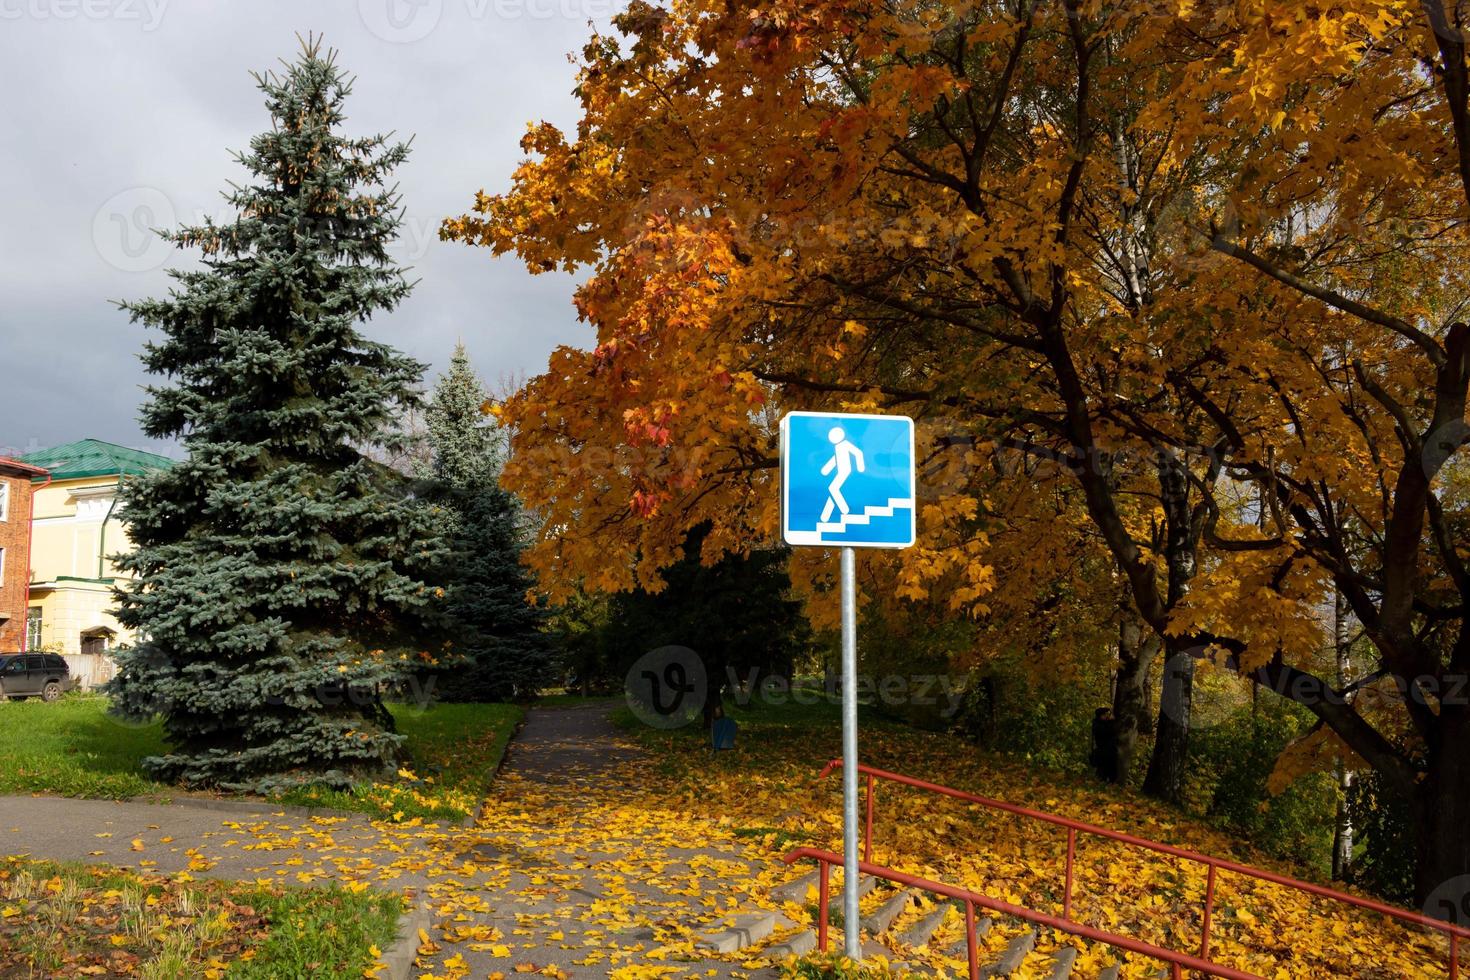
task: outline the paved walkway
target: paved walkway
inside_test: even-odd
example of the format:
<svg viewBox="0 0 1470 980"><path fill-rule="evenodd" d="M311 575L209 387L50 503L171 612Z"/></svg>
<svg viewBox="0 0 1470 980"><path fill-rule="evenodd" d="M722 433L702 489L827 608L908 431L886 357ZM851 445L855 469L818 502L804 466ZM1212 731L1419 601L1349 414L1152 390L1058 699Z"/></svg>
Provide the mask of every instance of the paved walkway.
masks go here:
<svg viewBox="0 0 1470 980"><path fill-rule="evenodd" d="M705 826L670 808L648 789L651 760L618 734L605 705L532 709L475 826L402 826L357 816L292 816L264 805L249 811L222 811L182 802L173 805L31 797L0 797L0 852L39 858L104 863L150 871L304 885L349 880L399 891L431 911L430 942L421 947L416 975L451 978L535 971L558 977L661 976L773 977L777 971L731 956L718 961L699 951L695 940L791 871L722 834L719 847L703 846Z"/></svg>
<svg viewBox="0 0 1470 980"><path fill-rule="evenodd" d="M287 814L266 804L237 811L208 808L183 801L171 804L9 796L0 798L0 853L44 859L102 863L158 873L186 872L195 875L296 885L333 881L365 881L412 895L428 883L428 863L413 856L417 844L435 845L445 830L439 827L405 827L357 816L303 816Z"/></svg>
<svg viewBox="0 0 1470 980"><path fill-rule="evenodd" d="M742 968L739 954L725 961L706 958L694 947L695 936L741 905L742 895L729 885L733 879L788 874L743 847L700 847L649 799L644 775L652 762L622 738L608 719L605 704L585 707L531 710L468 845L464 878L428 885L438 951L420 957L420 967L437 977L484 976L534 968L560 976L605 977L624 967L631 976L776 976L770 968ZM660 973L638 971L651 963Z"/></svg>

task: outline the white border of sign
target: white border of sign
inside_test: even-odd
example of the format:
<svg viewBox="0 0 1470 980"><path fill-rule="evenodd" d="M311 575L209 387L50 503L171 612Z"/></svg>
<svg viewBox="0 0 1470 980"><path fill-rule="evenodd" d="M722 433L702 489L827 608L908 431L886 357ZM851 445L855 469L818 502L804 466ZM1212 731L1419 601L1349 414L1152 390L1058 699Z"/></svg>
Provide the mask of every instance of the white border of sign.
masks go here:
<svg viewBox="0 0 1470 980"><path fill-rule="evenodd" d="M860 413L793 411L782 417L780 425L781 534L784 542L793 546L836 548L879 548L895 550L911 547L916 543L917 529L917 515L915 435L914 421L910 416ZM806 540L792 540L787 522L789 511L789 419L802 417L837 418L901 421L907 424L909 456L910 461L908 497L913 503L913 513L909 524L910 536L906 542L867 542L856 540L813 542ZM808 534L812 532L794 532L800 534Z"/></svg>

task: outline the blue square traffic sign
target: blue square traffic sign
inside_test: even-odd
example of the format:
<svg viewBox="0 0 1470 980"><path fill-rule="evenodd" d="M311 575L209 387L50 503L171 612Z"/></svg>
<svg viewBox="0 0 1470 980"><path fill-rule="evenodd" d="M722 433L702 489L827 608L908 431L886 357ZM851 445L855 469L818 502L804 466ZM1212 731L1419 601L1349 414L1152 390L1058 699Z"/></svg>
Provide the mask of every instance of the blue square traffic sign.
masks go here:
<svg viewBox="0 0 1470 980"><path fill-rule="evenodd" d="M787 544L853 547L906 548L915 542L915 473L913 420L904 416L795 412L786 415L781 421L782 533Z"/></svg>

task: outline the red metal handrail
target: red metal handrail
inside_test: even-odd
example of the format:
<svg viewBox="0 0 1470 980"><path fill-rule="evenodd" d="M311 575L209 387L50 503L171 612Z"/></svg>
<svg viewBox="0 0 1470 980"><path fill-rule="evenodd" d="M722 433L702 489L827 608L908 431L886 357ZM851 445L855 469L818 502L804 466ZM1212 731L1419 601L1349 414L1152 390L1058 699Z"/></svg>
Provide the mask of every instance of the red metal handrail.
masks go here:
<svg viewBox="0 0 1470 980"><path fill-rule="evenodd" d="M865 861L859 861L860 873L965 902L966 946L971 980L979 980L979 970L975 908L980 907L1161 961L1169 964L1174 980L1180 980L1185 970L1230 980L1263 980L1259 976L1216 963L1022 907L966 889L911 875ZM790 852L782 859L789 864L802 859L815 859L820 867L818 944L824 952L828 946L829 878L831 865L844 863L842 856L829 851L802 846Z"/></svg>
<svg viewBox="0 0 1470 980"><path fill-rule="evenodd" d="M1420 926L1444 934L1449 940L1449 978L1459 980L1459 940L1470 937L1470 929L1417 913L1228 860L1218 858L1042 811L1027 808L866 765L858 765L858 771L866 776L866 822L864 834L864 860L871 860L875 780L881 779L1061 827L1068 830L1063 917L1070 921L1077 833L1084 833L1204 865L1207 869L1206 893L1202 919L1201 960L1209 956L1217 873L1223 871L1267 882L1378 913L1402 922ZM843 764L839 757L822 768L819 778L824 778Z"/></svg>

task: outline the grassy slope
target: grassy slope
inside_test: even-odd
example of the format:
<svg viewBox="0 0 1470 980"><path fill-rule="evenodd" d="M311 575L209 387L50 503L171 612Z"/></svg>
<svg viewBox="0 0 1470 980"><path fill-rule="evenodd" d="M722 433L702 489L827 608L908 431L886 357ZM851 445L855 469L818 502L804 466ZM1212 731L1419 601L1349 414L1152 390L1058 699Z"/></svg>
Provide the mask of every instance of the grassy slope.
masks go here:
<svg viewBox="0 0 1470 980"><path fill-rule="evenodd" d="M120 799L138 796L165 799L181 795L176 789L144 778L139 769L142 758L164 751L161 724L137 725L118 721L106 713L106 700L95 696L69 696L58 702L0 702L0 740L8 748L0 757L0 793L40 793L87 798ZM282 802L354 810L375 815L451 819L469 815L493 775L522 711L513 705L439 704L427 709L394 705L393 712L413 758L411 775L357 787L353 792L297 791L282 798Z"/></svg>
<svg viewBox="0 0 1470 980"><path fill-rule="evenodd" d="M840 753L840 717L835 704L730 709L740 726L736 750L711 757L705 734L697 725L671 733L643 727L626 710L618 715L625 729L655 754L660 806L714 819L741 837L758 839L775 854L805 843L840 852L840 779L815 780L820 765ZM1263 883L1222 875L1217 890L1213 958L1259 975L1284 978L1329 976L1426 977L1446 975L1441 943L1420 932L1391 927L1383 918ZM1086 778L1031 768L1015 759L988 755L956 738L920 732L865 718L861 724L861 755L868 764L1303 878L1303 869L1275 862L1173 809ZM926 877L954 880L996 898L1059 914L1066 846L1065 832L893 785L879 785L874 840L874 862ZM1077 849L1078 885L1073 912L1078 920L1178 950L1197 950L1205 883L1203 869L1105 841L1082 837ZM1104 946L1085 949L1078 975L1091 975L1112 957ZM1042 949L1069 940L1055 933L1042 938ZM1125 971L1125 976L1144 976L1142 960ZM910 963L929 955L905 952ZM960 966L939 958L930 965ZM991 937L1003 944L1004 929Z"/></svg>

